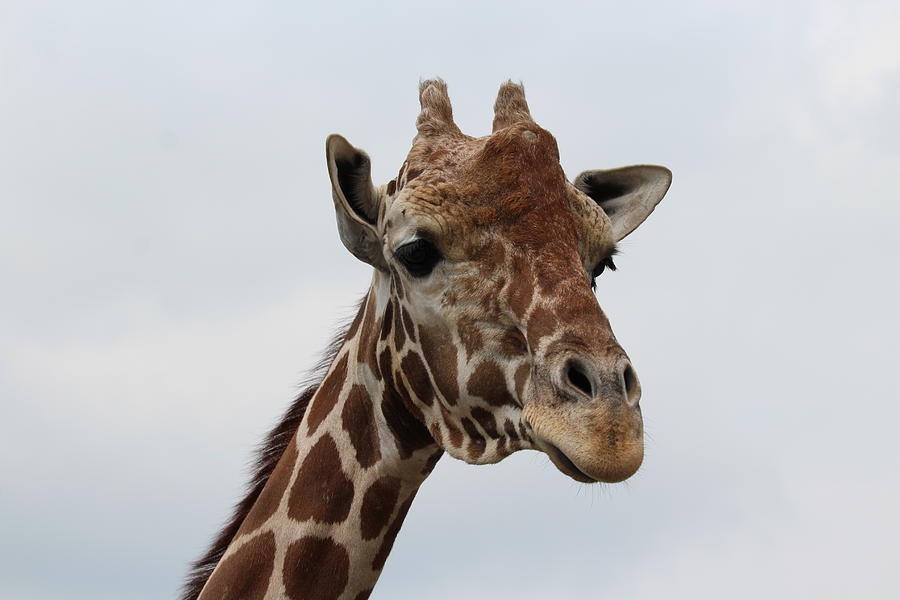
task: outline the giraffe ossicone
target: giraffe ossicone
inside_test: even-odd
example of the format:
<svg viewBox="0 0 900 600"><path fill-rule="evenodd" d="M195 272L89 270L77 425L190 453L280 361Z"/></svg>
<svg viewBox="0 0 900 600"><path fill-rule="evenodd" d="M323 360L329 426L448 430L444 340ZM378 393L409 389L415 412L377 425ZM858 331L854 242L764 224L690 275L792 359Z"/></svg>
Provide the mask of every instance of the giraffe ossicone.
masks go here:
<svg viewBox="0 0 900 600"><path fill-rule="evenodd" d="M540 449L565 474L581 482L617 482L635 473L643 459L643 436L638 378L592 292L593 280L609 265L617 243L645 220L668 190L672 174L663 167L645 165L584 172L570 183L563 174L554 137L532 120L522 86L508 82L499 88L492 135L476 138L463 134L454 122L446 84L439 79L421 82L417 134L396 178L381 186L372 184L369 156L336 134L326 140L326 155L340 239L352 254L373 267L372 282L354 320L327 358L325 378L302 394L267 439L250 492L206 556L196 563L183 599L365 599L370 594L416 492L444 452L470 463L494 463L520 449Z"/></svg>

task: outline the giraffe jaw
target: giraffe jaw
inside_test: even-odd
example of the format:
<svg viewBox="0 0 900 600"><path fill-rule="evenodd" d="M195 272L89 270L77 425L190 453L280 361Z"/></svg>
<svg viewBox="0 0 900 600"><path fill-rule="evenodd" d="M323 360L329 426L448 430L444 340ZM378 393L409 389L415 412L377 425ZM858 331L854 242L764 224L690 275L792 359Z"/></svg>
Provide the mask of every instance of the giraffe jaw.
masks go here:
<svg viewBox="0 0 900 600"><path fill-rule="evenodd" d="M544 450L550 459L559 470L570 477L582 483L596 483L599 481L582 472L569 457L565 453L552 443L544 442Z"/></svg>
<svg viewBox="0 0 900 600"><path fill-rule="evenodd" d="M553 464L564 474L582 483L617 483L629 478L638 470L642 462L643 452L641 443L641 451L637 455L611 464L601 460L599 464L593 464L592 475L578 466L578 463L559 447L545 439L538 438L538 447L547 454Z"/></svg>
<svg viewBox="0 0 900 600"><path fill-rule="evenodd" d="M590 411L561 416L558 409L554 410L537 402L526 404L523 417L533 432L537 448L545 453L561 472L582 483L615 483L623 481L637 472L643 460L643 429L639 410L624 410L604 411L599 414Z"/></svg>

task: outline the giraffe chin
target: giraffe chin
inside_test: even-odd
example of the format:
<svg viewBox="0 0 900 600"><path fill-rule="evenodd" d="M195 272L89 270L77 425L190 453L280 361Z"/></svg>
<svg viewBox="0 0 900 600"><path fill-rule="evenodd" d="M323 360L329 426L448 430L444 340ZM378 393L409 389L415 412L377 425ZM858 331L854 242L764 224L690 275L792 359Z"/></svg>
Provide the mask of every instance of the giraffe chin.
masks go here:
<svg viewBox="0 0 900 600"><path fill-rule="evenodd" d="M584 483L596 483L599 481L589 476L582 471L560 449L554 445L549 443L545 443L546 448L545 452L554 464L559 470L577 481Z"/></svg>
<svg viewBox="0 0 900 600"><path fill-rule="evenodd" d="M556 467L564 474L582 483L617 483L627 479L636 473L642 462L643 454L642 443L639 450L632 450L628 455L613 462L602 460L595 460L591 466L587 466L584 462L577 463L565 452L553 443L542 439L538 444L541 450L545 452Z"/></svg>
<svg viewBox="0 0 900 600"><path fill-rule="evenodd" d="M537 448L547 454L553 464L564 474L582 483L615 483L623 481L635 474L643 462L643 445L641 421L639 414L632 413L613 418L608 423L604 418L591 429L574 431L535 406L526 406L525 415L534 433ZM603 435L611 429L617 432L615 436Z"/></svg>

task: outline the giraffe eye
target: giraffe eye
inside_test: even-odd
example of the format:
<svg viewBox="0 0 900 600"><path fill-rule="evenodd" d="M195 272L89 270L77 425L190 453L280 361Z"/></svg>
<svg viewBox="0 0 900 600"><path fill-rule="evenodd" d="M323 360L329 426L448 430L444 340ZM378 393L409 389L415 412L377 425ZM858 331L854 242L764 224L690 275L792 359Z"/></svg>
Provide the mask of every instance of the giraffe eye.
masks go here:
<svg viewBox="0 0 900 600"><path fill-rule="evenodd" d="M412 241L401 246L395 250L395 257L413 277L424 277L430 274L442 257L440 253L437 249L430 241L420 238Z"/></svg>
<svg viewBox="0 0 900 600"><path fill-rule="evenodd" d="M591 285L592 289L596 289L596 279L608 268L613 271L616 271L616 266L613 261L612 256L608 256L597 264L597 265L593 270L591 274Z"/></svg>

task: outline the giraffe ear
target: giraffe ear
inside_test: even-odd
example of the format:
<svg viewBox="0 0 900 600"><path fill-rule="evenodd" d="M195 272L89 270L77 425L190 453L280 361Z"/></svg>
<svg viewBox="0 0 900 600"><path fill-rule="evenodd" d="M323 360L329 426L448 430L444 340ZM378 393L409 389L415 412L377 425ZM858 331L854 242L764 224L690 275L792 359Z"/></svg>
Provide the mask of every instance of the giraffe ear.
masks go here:
<svg viewBox="0 0 900 600"><path fill-rule="evenodd" d="M370 158L365 152L352 146L346 139L334 133L326 139L326 155L339 233L344 246L357 258L379 269L387 270L377 230L377 221L383 197L382 192L373 186L370 174Z"/></svg>
<svg viewBox="0 0 900 600"><path fill-rule="evenodd" d="M592 170L581 173L573 182L575 187L589 196L603 209L610 219L616 241L623 239L645 220L665 195L672 181L671 171L665 167L650 165L636 165L607 170Z"/></svg>

